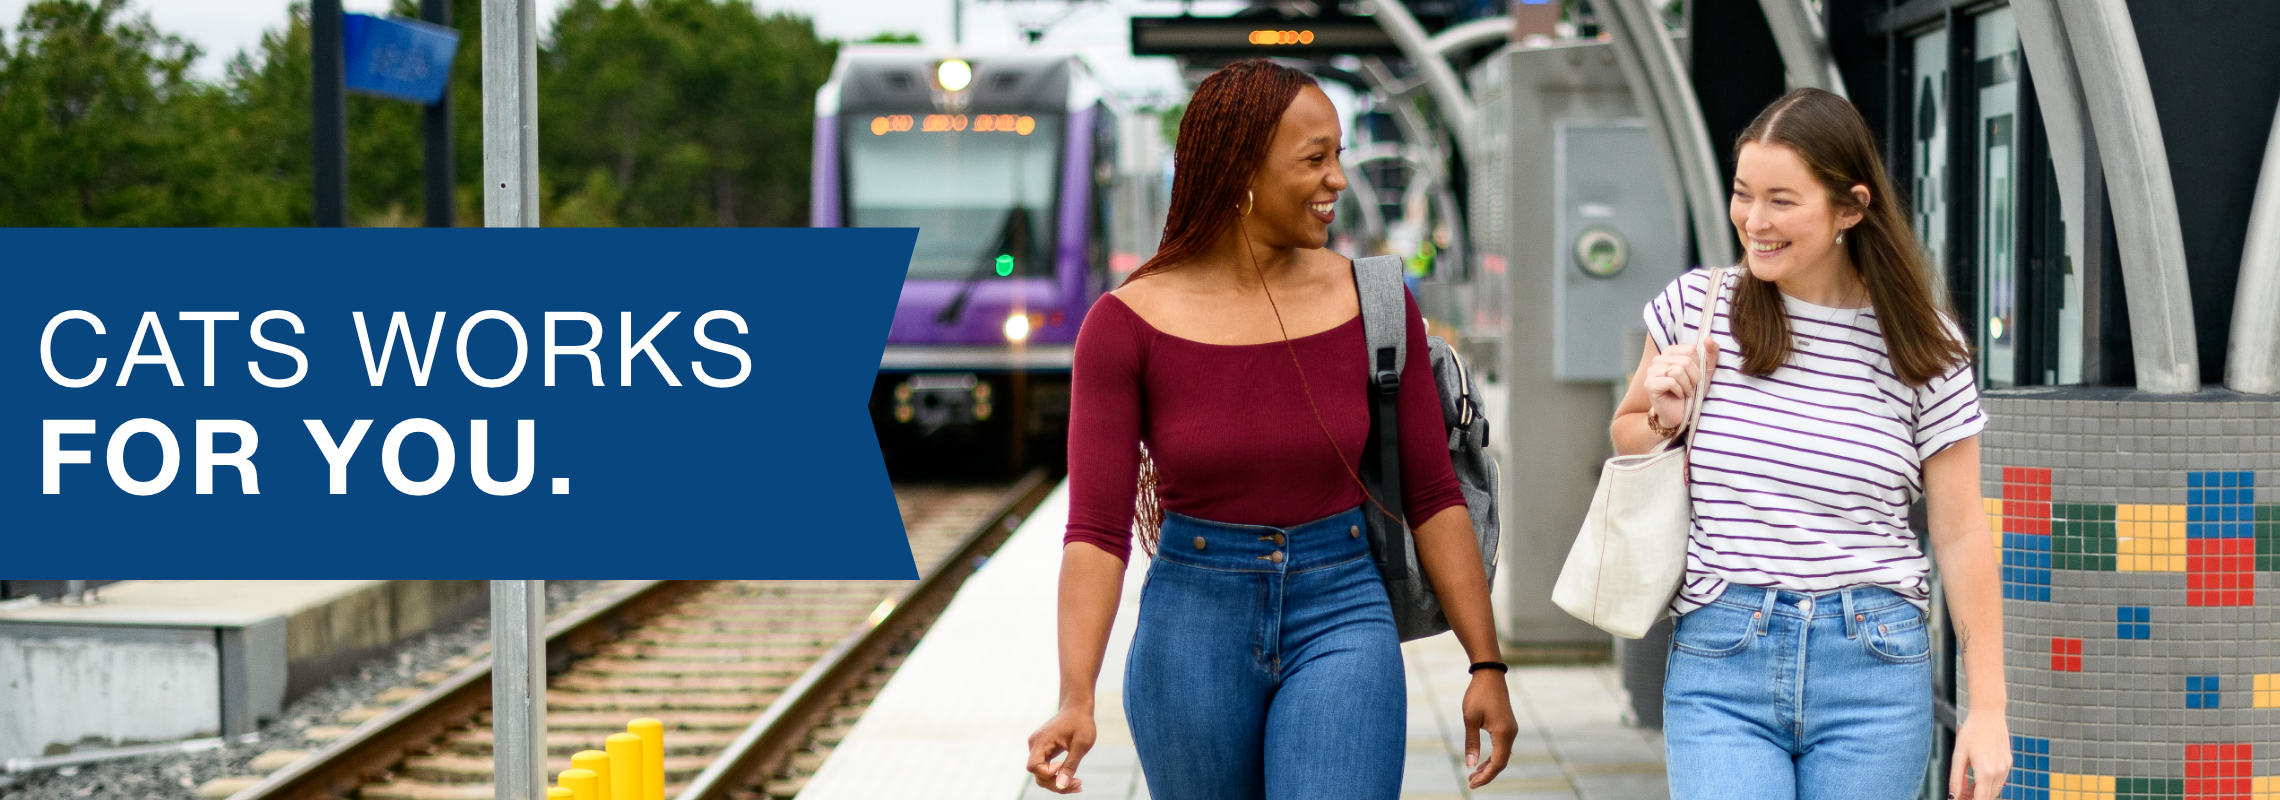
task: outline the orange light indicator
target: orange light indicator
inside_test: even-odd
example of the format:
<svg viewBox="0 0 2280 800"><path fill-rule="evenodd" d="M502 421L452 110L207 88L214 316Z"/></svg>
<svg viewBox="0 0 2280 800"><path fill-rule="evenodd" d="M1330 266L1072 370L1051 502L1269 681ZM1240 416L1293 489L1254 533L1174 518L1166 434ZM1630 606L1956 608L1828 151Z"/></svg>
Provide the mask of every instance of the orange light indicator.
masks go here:
<svg viewBox="0 0 2280 800"><path fill-rule="evenodd" d="M942 133L971 131L978 132L1007 132L1025 136L1035 132L1037 122L1033 117L1008 114L986 114L970 116L955 114L930 114L918 119L910 115L890 115L874 117L870 124L870 130L875 135L912 131L915 125L918 131Z"/></svg>
<svg viewBox="0 0 2280 800"><path fill-rule="evenodd" d="M1312 44L1316 38L1311 30L1255 30L1250 33L1247 40L1250 44L1267 46Z"/></svg>

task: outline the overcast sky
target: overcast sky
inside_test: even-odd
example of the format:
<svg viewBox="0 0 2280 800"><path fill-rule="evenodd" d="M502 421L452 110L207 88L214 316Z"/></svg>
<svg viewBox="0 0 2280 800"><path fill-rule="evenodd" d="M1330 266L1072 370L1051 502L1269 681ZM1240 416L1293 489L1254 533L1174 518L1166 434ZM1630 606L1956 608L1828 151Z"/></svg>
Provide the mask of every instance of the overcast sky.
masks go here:
<svg viewBox="0 0 2280 800"><path fill-rule="evenodd" d="M1178 90L1178 78L1169 58L1134 59L1124 53L1128 45L1128 17L1179 13L1179 0L965 0L965 45L979 49L1021 46L1020 24L1057 21L1039 44L1046 47L1082 50L1112 86L1128 94ZM133 12L148 12L160 31L184 36L205 50L195 70L202 78L219 79L228 60L240 51L256 48L263 31L284 26L287 0L129 0ZM916 32L928 44L950 44L953 0L752 0L762 12L787 11L812 16L821 36L852 40L884 32ZM27 0L0 0L0 17L11 43ZM1196 14L1227 14L1242 6L1241 0L1203 0L1194 4ZM351 12L386 13L388 0L342 0ZM545 26L568 0L537 0L539 18Z"/></svg>

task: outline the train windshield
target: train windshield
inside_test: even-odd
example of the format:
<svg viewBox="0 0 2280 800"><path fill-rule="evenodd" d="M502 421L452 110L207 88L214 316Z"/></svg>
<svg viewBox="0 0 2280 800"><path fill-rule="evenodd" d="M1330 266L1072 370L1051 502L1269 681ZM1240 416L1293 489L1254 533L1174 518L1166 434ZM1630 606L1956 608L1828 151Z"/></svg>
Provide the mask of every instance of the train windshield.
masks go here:
<svg viewBox="0 0 2280 800"><path fill-rule="evenodd" d="M1056 177L1063 139L1059 117L979 114L973 115L890 115L855 119L846 144L851 223L858 227L917 227L919 232L908 275L912 279L966 279L1010 275L1051 276Z"/></svg>

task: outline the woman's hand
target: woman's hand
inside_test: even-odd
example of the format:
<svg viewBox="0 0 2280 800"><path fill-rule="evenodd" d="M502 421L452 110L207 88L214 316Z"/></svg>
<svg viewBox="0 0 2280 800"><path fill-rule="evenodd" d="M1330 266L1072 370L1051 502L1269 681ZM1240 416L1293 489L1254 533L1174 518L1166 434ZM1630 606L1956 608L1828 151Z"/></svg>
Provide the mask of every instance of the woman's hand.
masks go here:
<svg viewBox="0 0 2280 800"><path fill-rule="evenodd" d="M1027 768L1039 787L1065 795L1082 791L1082 781L1075 776L1079 763L1096 741L1096 727L1092 715L1086 711L1064 708L1029 737L1030 754ZM1050 760L1064 753L1068 755L1057 764Z"/></svg>
<svg viewBox="0 0 2280 800"><path fill-rule="evenodd" d="M1484 668L1474 673L1463 699L1461 712L1465 723L1465 764L1473 769L1468 781L1469 788L1477 789L1495 778L1508 764L1512 745L1518 729L1518 724L1512 709L1504 671ZM1483 763L1479 758L1480 732L1486 730L1491 748L1490 757Z"/></svg>
<svg viewBox="0 0 2280 800"><path fill-rule="evenodd" d="M2007 723L2001 712L1969 713L1957 735L1952 761L1949 789L1950 796L1959 800L1993 800L1998 797L2007 780L2007 772L2011 762Z"/></svg>
<svg viewBox="0 0 2280 800"><path fill-rule="evenodd" d="M1674 344L1653 357L1646 366L1644 383L1655 418L1665 427L1677 427L1685 422L1688 401L1697 387L1703 385L1704 365L1714 368L1719 348L1713 338L1694 344ZM1697 350L1704 355L1698 359Z"/></svg>

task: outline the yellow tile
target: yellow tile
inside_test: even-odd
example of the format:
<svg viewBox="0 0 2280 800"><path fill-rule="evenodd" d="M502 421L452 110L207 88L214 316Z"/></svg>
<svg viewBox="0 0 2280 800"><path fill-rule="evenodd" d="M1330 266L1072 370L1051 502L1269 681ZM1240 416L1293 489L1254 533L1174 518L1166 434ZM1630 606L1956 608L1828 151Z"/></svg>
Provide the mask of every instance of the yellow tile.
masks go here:
<svg viewBox="0 0 2280 800"><path fill-rule="evenodd" d="M2186 505L2164 505L2157 507L2162 515L2162 520L2169 521L2182 522L2187 518Z"/></svg>
<svg viewBox="0 0 2280 800"><path fill-rule="evenodd" d="M2253 676L2253 689L2259 691L2268 691L2272 689L2271 683L2274 676L2273 674L2258 674Z"/></svg>
<svg viewBox="0 0 2280 800"><path fill-rule="evenodd" d="M2115 786L2116 778L2113 776L2097 776L2098 784L2097 788L2099 792L2110 793L2115 791Z"/></svg>
<svg viewBox="0 0 2280 800"><path fill-rule="evenodd" d="M2079 784L2081 776L2061 773L2052 773L2051 778L2053 789L2078 790L2082 788Z"/></svg>

